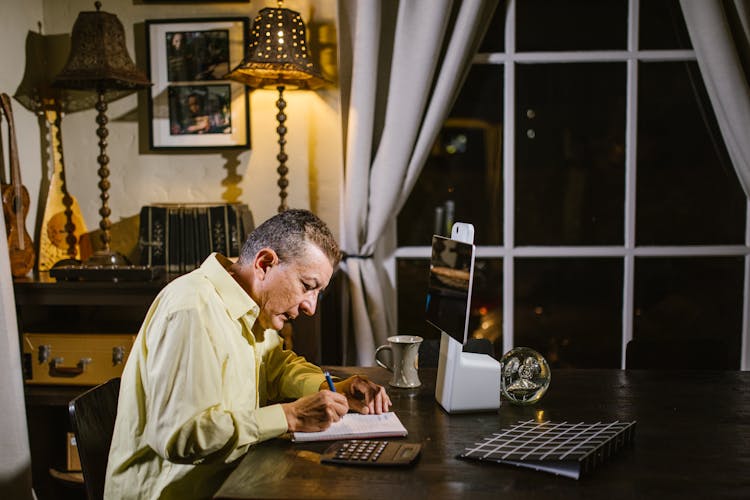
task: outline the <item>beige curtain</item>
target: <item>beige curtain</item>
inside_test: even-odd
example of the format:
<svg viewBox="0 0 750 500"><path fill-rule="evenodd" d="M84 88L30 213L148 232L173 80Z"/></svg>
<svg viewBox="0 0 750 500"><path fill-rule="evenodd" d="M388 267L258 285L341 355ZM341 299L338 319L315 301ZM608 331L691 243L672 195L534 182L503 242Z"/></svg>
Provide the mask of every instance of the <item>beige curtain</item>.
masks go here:
<svg viewBox="0 0 750 500"><path fill-rule="evenodd" d="M21 500L33 498L31 478L31 463L27 427L15 304L14 294L4 220L0 216L0 382L0 411L2 426L0 434L0 491L4 493L4 498Z"/></svg>
<svg viewBox="0 0 750 500"><path fill-rule="evenodd" d="M750 198L750 0L681 0L682 10L700 69L727 149L746 195Z"/></svg>
<svg viewBox="0 0 750 500"><path fill-rule="evenodd" d="M374 348L396 331L396 297L392 278L386 270L395 250L395 219L418 177L431 147L467 73L474 55L499 0L383 0L339 0L341 61L340 66L345 154L345 180L342 213L342 247L349 256L342 266L348 278L348 311L351 316L343 323L351 325L351 335L344 333L344 362L366 366L373 365ZM349 359L347 353L355 350L356 360ZM348 344L348 338L354 338L354 347Z"/></svg>

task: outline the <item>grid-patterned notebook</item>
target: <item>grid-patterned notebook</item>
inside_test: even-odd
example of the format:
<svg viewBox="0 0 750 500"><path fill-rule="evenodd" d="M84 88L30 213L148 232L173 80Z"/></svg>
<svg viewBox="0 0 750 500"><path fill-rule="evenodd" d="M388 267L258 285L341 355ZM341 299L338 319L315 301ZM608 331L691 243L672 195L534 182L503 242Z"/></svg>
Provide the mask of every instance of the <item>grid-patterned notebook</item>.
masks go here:
<svg viewBox="0 0 750 500"><path fill-rule="evenodd" d="M511 426L487 437L473 446L465 449L458 458L502 463L531 468L576 479L589 472L620 449L633 441L636 422L615 422L591 424L528 420Z"/></svg>

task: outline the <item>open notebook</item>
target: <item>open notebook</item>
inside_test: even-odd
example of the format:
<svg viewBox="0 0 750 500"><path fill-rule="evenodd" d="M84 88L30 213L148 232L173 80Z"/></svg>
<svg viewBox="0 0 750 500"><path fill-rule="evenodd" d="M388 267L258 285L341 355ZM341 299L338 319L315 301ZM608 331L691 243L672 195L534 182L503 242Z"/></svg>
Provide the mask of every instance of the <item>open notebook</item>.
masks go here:
<svg viewBox="0 0 750 500"><path fill-rule="evenodd" d="M328 429L318 432L292 432L292 440L296 442L319 441L346 439L363 439L389 437L402 437L407 435L407 431L394 412L364 415L356 413L348 413L339 421L331 425Z"/></svg>

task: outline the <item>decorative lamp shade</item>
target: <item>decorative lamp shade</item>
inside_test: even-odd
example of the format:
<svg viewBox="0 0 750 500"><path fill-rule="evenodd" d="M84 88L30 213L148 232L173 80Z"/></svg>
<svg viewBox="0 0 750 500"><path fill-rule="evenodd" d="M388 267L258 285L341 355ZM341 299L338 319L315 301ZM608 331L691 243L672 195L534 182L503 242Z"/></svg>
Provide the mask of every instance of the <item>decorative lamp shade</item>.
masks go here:
<svg viewBox="0 0 750 500"><path fill-rule="evenodd" d="M26 39L26 65L22 80L13 96L27 109L36 113L42 113L46 110L53 108L65 113L69 113L94 108L98 98L95 94L89 91L66 89L53 86L55 78L63 68L70 52L70 34L43 35L39 33L29 32ZM130 92L109 89L106 93L106 101L112 101Z"/></svg>
<svg viewBox="0 0 750 500"><path fill-rule="evenodd" d="M45 100L59 101L65 91L61 89L52 87L53 80L62 68L70 49L70 36L66 34L46 36L35 32L29 32L26 39L26 64L22 80L14 96L25 108L35 112L43 111Z"/></svg>
<svg viewBox="0 0 750 500"><path fill-rule="evenodd" d="M305 25L300 14L285 8L263 8L254 19L250 35L247 58L228 74L227 78L237 81L254 88L266 88L284 84L287 88L316 89L328 83L312 62L307 45Z"/></svg>
<svg viewBox="0 0 750 500"><path fill-rule="evenodd" d="M79 14L74 24L71 39L71 51L64 69L58 74L53 85L62 88L84 90L123 90L121 97L132 91L147 87L151 84L144 72L135 66L127 51L123 25L114 14L100 11L101 3L95 2L97 11L84 11Z"/></svg>

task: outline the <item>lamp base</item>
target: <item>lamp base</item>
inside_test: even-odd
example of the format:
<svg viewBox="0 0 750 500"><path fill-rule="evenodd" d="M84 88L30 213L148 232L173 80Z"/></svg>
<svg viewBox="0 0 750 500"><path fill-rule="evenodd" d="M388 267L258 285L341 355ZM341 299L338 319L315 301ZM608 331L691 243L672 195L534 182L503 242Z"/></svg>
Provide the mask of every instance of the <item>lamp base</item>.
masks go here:
<svg viewBox="0 0 750 500"><path fill-rule="evenodd" d="M67 259L58 263L49 270L50 276L59 281L109 281L113 282L128 281L137 281L142 282L158 280L163 280L166 273L164 267L154 267L138 265L113 265L109 264L97 265L92 264L87 261L82 264L71 259Z"/></svg>
<svg viewBox="0 0 750 500"><path fill-rule="evenodd" d="M95 252L87 260L82 263L82 267L100 267L104 266L111 267L119 267L130 266L130 263L126 257L119 253L109 250L100 250Z"/></svg>

